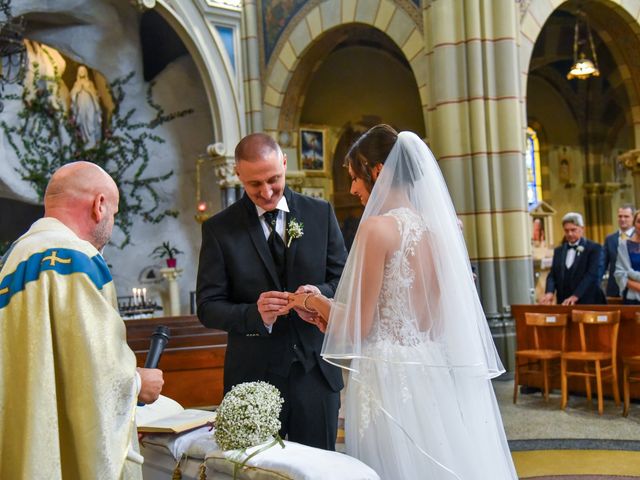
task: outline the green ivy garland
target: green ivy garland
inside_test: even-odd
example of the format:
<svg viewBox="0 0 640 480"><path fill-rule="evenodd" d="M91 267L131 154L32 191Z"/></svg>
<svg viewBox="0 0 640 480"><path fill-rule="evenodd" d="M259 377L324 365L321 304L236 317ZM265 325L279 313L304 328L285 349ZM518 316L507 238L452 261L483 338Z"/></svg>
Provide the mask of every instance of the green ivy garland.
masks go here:
<svg viewBox="0 0 640 480"><path fill-rule="evenodd" d="M0 125L19 160L20 168L16 169L23 179L31 184L41 202L51 174L62 165L79 160L90 161L102 167L114 179L120 191L120 204L116 224L123 234L124 240L115 246L122 248L131 243L131 230L136 217L142 218L145 222L158 223L168 216L177 217L178 211L162 208L157 189L159 185L173 175L173 170L157 175L149 175L147 171L150 162L149 147L151 143L162 144L166 141L153 131L161 125L192 113L192 108L168 114L157 104L153 102L152 92L155 82L149 84L146 95L147 104L155 111L155 117L146 121L134 121L135 108L125 111L121 108L125 98L124 86L133 78L133 72L112 82L110 86L114 107L107 127L103 129L101 140L93 147L87 148L73 117L62 110L54 108L50 99L53 94L44 80L59 81L59 77L52 78L40 76L34 67L33 89L36 93L34 99L29 101L17 95L0 95L0 100L22 101L22 108L18 115L18 120L13 126L2 120Z"/></svg>

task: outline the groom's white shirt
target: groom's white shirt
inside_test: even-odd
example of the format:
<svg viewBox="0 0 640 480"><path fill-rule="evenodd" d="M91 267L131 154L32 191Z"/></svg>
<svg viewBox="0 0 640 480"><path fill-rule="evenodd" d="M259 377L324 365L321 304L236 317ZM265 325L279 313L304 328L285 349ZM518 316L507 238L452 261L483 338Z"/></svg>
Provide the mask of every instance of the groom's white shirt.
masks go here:
<svg viewBox="0 0 640 480"><path fill-rule="evenodd" d="M284 195L283 195L275 208L278 210L278 216L276 222L276 232L285 242L285 216L283 212L287 213L291 210L289 210L287 201ZM267 211L262 208L256 205L255 205L260 222L266 239L269 237L271 230L270 226L267 223L263 215Z"/></svg>
<svg viewBox="0 0 640 480"><path fill-rule="evenodd" d="M288 204L284 195L283 195L277 205L278 214L276 222L276 233L285 241L285 220L286 216L282 212L289 212ZM262 229L266 239L268 239L271 231L271 227L267 223L263 215L267 210L255 205ZM270 335L272 333L273 325L268 325L264 325Z"/></svg>

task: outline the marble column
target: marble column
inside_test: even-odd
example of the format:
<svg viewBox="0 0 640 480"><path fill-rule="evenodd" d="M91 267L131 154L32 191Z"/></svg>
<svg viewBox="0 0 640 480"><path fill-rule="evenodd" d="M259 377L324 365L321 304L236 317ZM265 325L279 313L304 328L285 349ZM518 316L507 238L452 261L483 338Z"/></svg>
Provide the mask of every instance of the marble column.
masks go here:
<svg viewBox="0 0 640 480"><path fill-rule="evenodd" d="M478 265L481 298L488 319L509 317L511 303L530 303L533 286L533 271L529 233L524 154L526 133L523 111L524 100L520 85L520 69L518 53L519 17L518 4L512 0L494 0L486 3L475 0L443 1L435 0L424 4L425 29L428 57L429 117L429 143L437 157L451 193L457 211L465 226L464 231L471 260Z"/></svg>
<svg viewBox="0 0 640 480"><path fill-rule="evenodd" d="M168 305L163 305L165 315L174 316L179 316L181 313L178 279L180 277L183 270L175 268L161 268L160 272L164 278L168 281L169 291Z"/></svg>

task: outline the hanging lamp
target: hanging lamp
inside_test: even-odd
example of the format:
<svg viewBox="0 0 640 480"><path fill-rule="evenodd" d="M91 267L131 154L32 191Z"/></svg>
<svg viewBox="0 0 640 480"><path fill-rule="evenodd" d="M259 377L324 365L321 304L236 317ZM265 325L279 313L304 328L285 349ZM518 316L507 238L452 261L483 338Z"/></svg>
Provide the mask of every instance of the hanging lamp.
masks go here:
<svg viewBox="0 0 640 480"><path fill-rule="evenodd" d="M579 9L576 16L576 21L574 29L573 56L573 64L567 76L569 80L575 78L584 80L592 76L599 76L600 72L598 66L597 56L591 31L588 19L582 10ZM580 25L582 22L585 33L585 38L580 39ZM583 51L588 47L590 50L590 57ZM583 49L579 48L583 45Z"/></svg>

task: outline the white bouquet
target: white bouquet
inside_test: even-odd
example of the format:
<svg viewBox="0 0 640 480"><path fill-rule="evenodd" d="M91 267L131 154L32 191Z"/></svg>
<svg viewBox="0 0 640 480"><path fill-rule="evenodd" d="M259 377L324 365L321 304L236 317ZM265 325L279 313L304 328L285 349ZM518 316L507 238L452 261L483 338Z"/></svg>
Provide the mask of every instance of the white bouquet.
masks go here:
<svg viewBox="0 0 640 480"><path fill-rule="evenodd" d="M219 447L223 450L231 450L246 449L264 443L272 437L279 439L278 432L281 426L279 416L283 401L277 388L265 382L249 382L236 385L224 397L216 413L214 437Z"/></svg>

